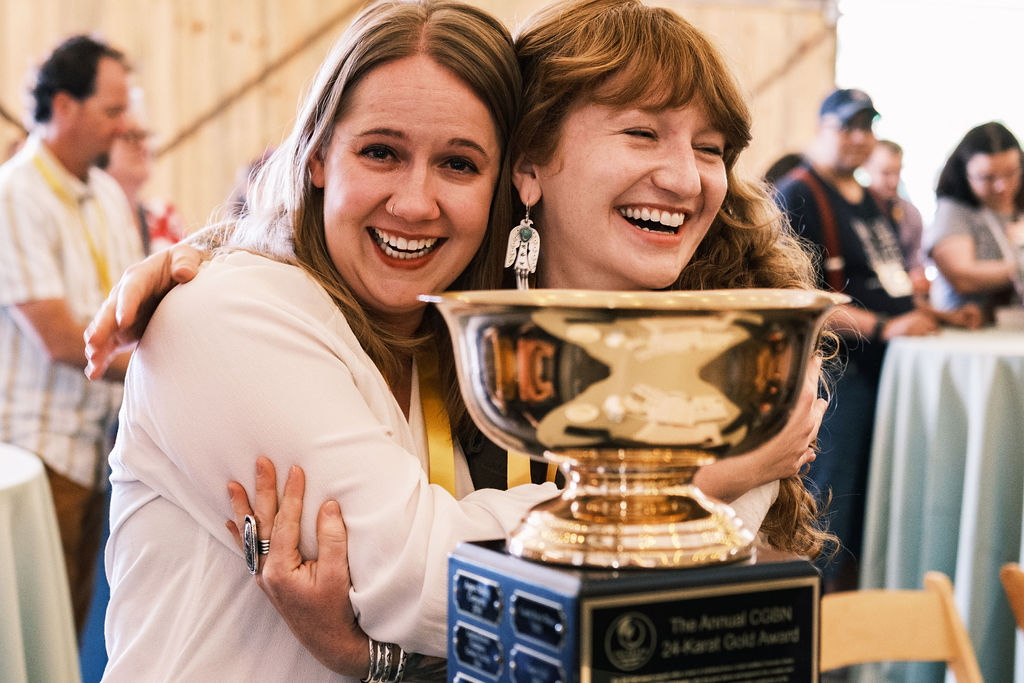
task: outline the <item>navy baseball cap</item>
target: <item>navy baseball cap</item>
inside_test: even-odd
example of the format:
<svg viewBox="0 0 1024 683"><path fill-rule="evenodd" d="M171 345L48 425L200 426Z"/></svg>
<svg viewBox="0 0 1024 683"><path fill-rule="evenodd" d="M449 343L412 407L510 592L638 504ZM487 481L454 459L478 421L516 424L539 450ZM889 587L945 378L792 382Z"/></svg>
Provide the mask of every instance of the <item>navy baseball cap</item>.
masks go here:
<svg viewBox="0 0 1024 683"><path fill-rule="evenodd" d="M863 91L856 89L836 89L823 102L820 109L819 118L831 115L836 116L841 124L845 125L856 115L865 111L870 111L873 117L879 116L879 112L874 108L871 98Z"/></svg>

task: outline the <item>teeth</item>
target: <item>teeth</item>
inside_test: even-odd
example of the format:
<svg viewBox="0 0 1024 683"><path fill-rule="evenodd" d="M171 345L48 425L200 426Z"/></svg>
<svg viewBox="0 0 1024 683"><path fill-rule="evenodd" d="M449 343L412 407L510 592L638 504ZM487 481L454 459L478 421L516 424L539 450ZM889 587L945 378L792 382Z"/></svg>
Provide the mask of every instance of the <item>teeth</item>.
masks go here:
<svg viewBox="0 0 1024 683"><path fill-rule="evenodd" d="M421 257L431 252L438 244L439 238L410 239L385 233L376 228L371 228L371 232L375 241L385 254L393 258L407 260Z"/></svg>
<svg viewBox="0 0 1024 683"><path fill-rule="evenodd" d="M620 214L629 219L649 221L659 223L665 226L674 228L682 225L684 221L684 216L682 213L663 211L656 209L628 207L624 209L620 209Z"/></svg>

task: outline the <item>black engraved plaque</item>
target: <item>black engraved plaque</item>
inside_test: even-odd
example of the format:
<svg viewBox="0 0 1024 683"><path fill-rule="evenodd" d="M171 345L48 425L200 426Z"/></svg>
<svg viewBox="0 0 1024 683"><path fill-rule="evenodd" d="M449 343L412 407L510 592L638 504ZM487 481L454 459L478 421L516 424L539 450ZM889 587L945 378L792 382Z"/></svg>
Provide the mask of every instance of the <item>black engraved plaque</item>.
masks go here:
<svg viewBox="0 0 1024 683"><path fill-rule="evenodd" d="M500 588L496 583L475 575L459 571L455 577L455 605L459 611L496 625L500 622L502 614L502 596Z"/></svg>
<svg viewBox="0 0 1024 683"><path fill-rule="evenodd" d="M564 642L566 626L566 616L562 609L556 604L551 603L540 598L517 592L512 596L510 604L512 615L514 631L519 635L534 639L540 643L557 650L561 648Z"/></svg>
<svg viewBox="0 0 1024 683"><path fill-rule="evenodd" d="M517 646L512 649L510 660L510 670L513 683L566 683L566 676L564 670L558 662L526 648Z"/></svg>
<svg viewBox="0 0 1024 683"><path fill-rule="evenodd" d="M502 646L497 636L464 624L456 624L454 636L454 649L458 662L497 679L503 670L504 660Z"/></svg>

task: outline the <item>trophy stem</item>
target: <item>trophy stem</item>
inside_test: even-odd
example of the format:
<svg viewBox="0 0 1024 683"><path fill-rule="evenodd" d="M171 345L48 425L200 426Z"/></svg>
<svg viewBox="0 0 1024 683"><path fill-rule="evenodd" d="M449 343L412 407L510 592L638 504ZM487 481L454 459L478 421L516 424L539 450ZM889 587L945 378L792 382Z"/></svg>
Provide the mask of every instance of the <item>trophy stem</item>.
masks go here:
<svg viewBox="0 0 1024 683"><path fill-rule="evenodd" d="M552 459L559 460L566 479L566 487L560 496L534 507L510 539L508 548L511 554L528 559L575 566L615 568L639 567L652 568L677 568L732 562L751 556L753 535L727 505L709 499L692 482L697 466L692 464L637 468L624 465L605 464L548 454Z"/></svg>

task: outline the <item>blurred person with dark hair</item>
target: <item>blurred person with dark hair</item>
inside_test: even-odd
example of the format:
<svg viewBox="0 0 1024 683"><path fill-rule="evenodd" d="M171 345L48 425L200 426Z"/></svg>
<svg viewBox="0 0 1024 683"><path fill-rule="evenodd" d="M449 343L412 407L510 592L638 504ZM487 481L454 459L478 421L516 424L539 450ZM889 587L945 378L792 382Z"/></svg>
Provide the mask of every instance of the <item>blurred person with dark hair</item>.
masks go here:
<svg viewBox="0 0 1024 683"><path fill-rule="evenodd" d="M130 206L116 181L93 165L127 129L125 115L128 105L128 66L122 53L88 36L74 36L56 48L40 67L32 92L35 129L21 150L0 167L0 272L0 439L38 454L45 463L57 513L76 622L80 634L92 595L92 583L106 506L105 483L108 437L120 406L128 354L118 355L102 382L90 382L81 374L85 365L83 333L90 318L126 267L142 258L141 243L133 226Z"/></svg>
<svg viewBox="0 0 1024 683"><path fill-rule="evenodd" d="M126 115L126 131L112 143L109 153L100 157L98 164L118 182L132 206L145 255L164 249L180 241L185 235L182 219L174 205L161 199L142 197L142 189L152 175L153 163L152 132L146 128L140 90L136 89L131 93L129 110Z"/></svg>
<svg viewBox="0 0 1024 683"><path fill-rule="evenodd" d="M982 308L987 320L992 320L995 307L1021 303L1021 278L1024 271L1021 254L1024 247L1024 183L1022 179L1022 150L1017 138L1001 123L989 122L971 129L958 144L947 160L940 174L936 190L937 204L935 217L926 236L926 247L938 270L931 292L933 305L942 310L948 310L973 302Z"/></svg>

